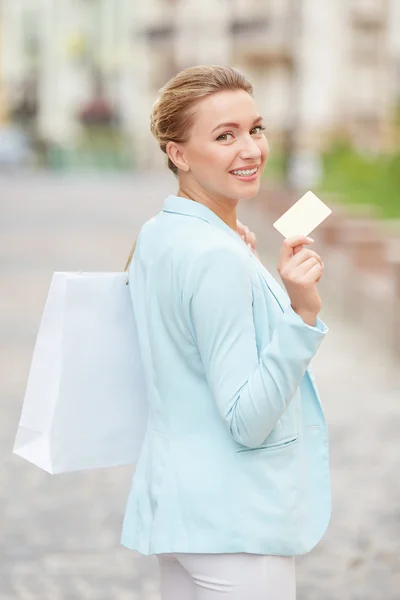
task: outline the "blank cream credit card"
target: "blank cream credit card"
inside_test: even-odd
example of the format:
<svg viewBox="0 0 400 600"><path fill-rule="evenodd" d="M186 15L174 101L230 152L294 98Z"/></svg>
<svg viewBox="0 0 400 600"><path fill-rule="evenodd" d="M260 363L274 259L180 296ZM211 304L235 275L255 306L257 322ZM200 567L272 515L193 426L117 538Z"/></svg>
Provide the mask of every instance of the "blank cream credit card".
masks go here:
<svg viewBox="0 0 400 600"><path fill-rule="evenodd" d="M286 239L294 236L301 235L307 236L331 214L332 210L327 207L313 192L309 191L303 196L280 217L273 225Z"/></svg>

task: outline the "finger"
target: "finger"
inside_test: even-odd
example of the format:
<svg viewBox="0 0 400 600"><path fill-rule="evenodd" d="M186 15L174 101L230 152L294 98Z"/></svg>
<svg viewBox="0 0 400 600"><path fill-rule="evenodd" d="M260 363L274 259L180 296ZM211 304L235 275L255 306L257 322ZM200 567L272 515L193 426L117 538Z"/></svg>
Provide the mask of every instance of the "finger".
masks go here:
<svg viewBox="0 0 400 600"><path fill-rule="evenodd" d="M309 258L313 257L317 259L320 264L323 265L322 259L321 258L316 252L311 250L307 248L297 253L290 260L290 264L294 266L298 266L299 265Z"/></svg>
<svg viewBox="0 0 400 600"><path fill-rule="evenodd" d="M306 274L313 266L319 265L322 267L321 263L314 257L308 257L308 258L299 264L294 267L293 271L289 271L296 274L296 276L302 276Z"/></svg>
<svg viewBox="0 0 400 600"><path fill-rule="evenodd" d="M295 236L290 238L285 239L282 244L280 252L280 262L286 262L293 256L295 247L301 244L308 245L314 242L314 240L305 236L299 236Z"/></svg>
<svg viewBox="0 0 400 600"><path fill-rule="evenodd" d="M253 239L254 234L250 231L248 227L243 224L238 220L237 221L237 232L241 238L245 241L246 245L248 243L253 243L254 240Z"/></svg>
<svg viewBox="0 0 400 600"><path fill-rule="evenodd" d="M240 236L244 235L245 232L244 231L245 226L237 219L237 231Z"/></svg>
<svg viewBox="0 0 400 600"><path fill-rule="evenodd" d="M305 246L304 244L302 244L295 246L293 249L293 253L294 255L300 252Z"/></svg>
<svg viewBox="0 0 400 600"><path fill-rule="evenodd" d="M304 247L305 246L301 244L301 245L296 246L293 250L293 254L295 255L299 253Z"/></svg>
<svg viewBox="0 0 400 600"><path fill-rule="evenodd" d="M319 281L322 276L322 268L320 264L318 263L319 264L314 264L308 271L308 272L304 274L302 281L304 283L317 283L317 279Z"/></svg>
<svg viewBox="0 0 400 600"><path fill-rule="evenodd" d="M250 244L254 249L256 246L256 237L254 233L250 231L246 237L246 243Z"/></svg>
<svg viewBox="0 0 400 600"><path fill-rule="evenodd" d="M250 244L253 249L255 249L257 240L255 234L245 225L244 225L239 221L237 221L237 225L238 233L243 241L245 241L246 245Z"/></svg>

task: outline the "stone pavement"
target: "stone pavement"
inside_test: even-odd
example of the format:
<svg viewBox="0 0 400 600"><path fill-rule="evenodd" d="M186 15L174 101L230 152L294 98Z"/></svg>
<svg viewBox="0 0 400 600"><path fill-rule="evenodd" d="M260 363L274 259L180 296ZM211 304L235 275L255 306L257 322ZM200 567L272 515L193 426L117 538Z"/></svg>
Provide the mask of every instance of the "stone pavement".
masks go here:
<svg viewBox="0 0 400 600"><path fill-rule="evenodd" d="M159 600L157 563L154 557L145 557L120 546L119 539L122 519L133 470L129 467L53 476L11 454L36 335L51 276L54 270L122 270L132 242L142 223L160 209L165 195L176 191L175 179L168 174L155 177L143 176L69 178L26 175L17 179L0 178L0 400L0 600ZM400 445L397 441L400 428L400 368L378 344L350 322L339 318L329 303L329 298L323 298L324 305L321 316L331 329L312 363L330 426L333 508L331 524L322 542L310 553L297 559L298 600L400 600L400 480L398 475ZM276 278L276 257L266 253L268 230L251 207L240 207L239 216L256 230L264 262Z"/></svg>

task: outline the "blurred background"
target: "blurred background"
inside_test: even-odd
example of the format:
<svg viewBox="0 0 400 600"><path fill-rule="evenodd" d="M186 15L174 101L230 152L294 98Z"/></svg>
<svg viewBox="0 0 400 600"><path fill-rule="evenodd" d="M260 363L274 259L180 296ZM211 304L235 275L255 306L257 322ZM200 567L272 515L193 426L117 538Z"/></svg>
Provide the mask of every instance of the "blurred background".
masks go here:
<svg viewBox="0 0 400 600"><path fill-rule="evenodd" d="M259 198L250 206L240 208L238 216L256 232L262 260L278 280L276 267L281 238L271 225L303 192L310 188L333 209L333 214L313 235L325 264L322 317L331 329L316 358L314 369L331 430L333 517L325 538L308 556L298 558L298 600L400 600L400 482L398 478L400 409L400 0L104 0L0 0L0 451L0 599L78 599L159 600L157 563L119 547L120 527L133 471L130 467L52 477L11 454L36 337L52 273L56 270L123 270L132 243L144 221L160 210L165 195L176 192L176 181L166 168L166 160L149 131L149 114L162 86L181 69L198 64L226 64L240 69L254 84L256 103L265 120L271 150Z"/></svg>
<svg viewBox="0 0 400 600"><path fill-rule="evenodd" d="M161 86L178 71L190 65L203 63L230 64L246 73L255 86L256 98L268 126L268 134L273 146L269 174L296 184L299 180L326 188L346 189L350 201L360 193L360 179L375 180L374 193L385 191L385 212L398 215L400 112L400 9L398 0L327 0L319 3L315 0L184 0L149 0L144 3L120 0L2 0L0 18L0 115L1 131L0 166L4 168L19 165L60 170L112 169L127 170L163 165L163 159L149 135L149 113ZM366 181L363 195L373 193Z"/></svg>

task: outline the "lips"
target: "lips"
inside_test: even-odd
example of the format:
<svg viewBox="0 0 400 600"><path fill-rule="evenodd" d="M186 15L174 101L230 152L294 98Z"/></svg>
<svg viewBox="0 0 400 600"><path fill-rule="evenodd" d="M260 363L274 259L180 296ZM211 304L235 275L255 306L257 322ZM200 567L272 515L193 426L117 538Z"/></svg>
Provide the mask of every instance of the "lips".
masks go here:
<svg viewBox="0 0 400 600"><path fill-rule="evenodd" d="M229 171L229 173L233 173L235 171L251 170L257 168L257 169L262 165L253 165L251 166L244 166L233 169Z"/></svg>

